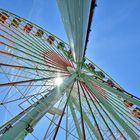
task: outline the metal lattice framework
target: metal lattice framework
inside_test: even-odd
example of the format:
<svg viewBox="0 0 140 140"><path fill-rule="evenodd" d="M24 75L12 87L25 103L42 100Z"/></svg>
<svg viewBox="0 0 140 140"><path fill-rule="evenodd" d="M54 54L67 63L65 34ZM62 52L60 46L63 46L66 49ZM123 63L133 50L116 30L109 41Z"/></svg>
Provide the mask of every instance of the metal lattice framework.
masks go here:
<svg viewBox="0 0 140 140"><path fill-rule="evenodd" d="M58 0L58 3L69 40L70 46L66 43L54 35L31 22L14 14L0 8L0 95L0 119L1 128L0 126L0 140L18 140L26 138L29 139L42 139L46 140L55 139L94 139L105 139L126 140L131 139L136 140L140 139L140 99L134 96L126 91L108 75L95 64L87 58L85 56L85 52L89 34L94 7L96 6L95 1L83 0L81 4L73 0L68 2L63 0ZM75 17L84 17L81 26L76 22ZM58 86L55 80L59 77L63 78L63 83ZM73 15L79 5L79 14ZM74 9L69 10L70 5ZM86 43L80 44L81 40ZM69 22L73 19L73 23ZM78 36L79 30L81 34ZM73 31L71 28L74 26Z"/></svg>

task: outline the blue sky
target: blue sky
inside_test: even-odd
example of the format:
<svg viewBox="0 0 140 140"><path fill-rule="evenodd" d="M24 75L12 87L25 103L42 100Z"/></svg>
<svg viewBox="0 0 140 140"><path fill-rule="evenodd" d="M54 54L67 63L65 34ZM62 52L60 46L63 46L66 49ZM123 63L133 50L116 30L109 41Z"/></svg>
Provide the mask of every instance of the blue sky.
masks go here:
<svg viewBox="0 0 140 140"><path fill-rule="evenodd" d="M139 10L140 0L129 1L127 0L98 0L97 3L98 6L96 7L92 27L92 31L90 35L90 40L88 44L87 55L93 61L113 78L123 87L129 92L139 97L140 97L140 26L140 17ZM2 8L12 12L31 21L35 23L56 35L65 41L67 41L66 35L57 5L56 0L0 0L0 8ZM42 124L44 123L44 119L43 118L37 127L39 128L38 136L40 133Z"/></svg>
<svg viewBox="0 0 140 140"><path fill-rule="evenodd" d="M109 0L106 1L102 0L98 0L97 3L98 7L96 8L92 26L92 31L90 35L90 40L88 45L87 56L117 81L123 87L128 91L140 97L140 54L140 18L139 9L140 1L138 0L133 1L123 0L119 0L115 1ZM0 0L0 7L4 9L8 10L37 24L51 32L61 38L65 41L67 41L66 35L57 5L56 0L19 0Z"/></svg>

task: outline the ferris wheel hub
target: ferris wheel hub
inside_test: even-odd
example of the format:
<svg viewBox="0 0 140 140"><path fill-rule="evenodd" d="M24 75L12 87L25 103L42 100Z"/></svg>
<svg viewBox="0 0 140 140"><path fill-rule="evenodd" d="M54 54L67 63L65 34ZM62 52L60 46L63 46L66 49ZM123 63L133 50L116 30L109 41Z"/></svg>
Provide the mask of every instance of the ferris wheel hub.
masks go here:
<svg viewBox="0 0 140 140"><path fill-rule="evenodd" d="M76 70L76 69L72 67L69 67L68 65L67 69L71 74L77 71Z"/></svg>

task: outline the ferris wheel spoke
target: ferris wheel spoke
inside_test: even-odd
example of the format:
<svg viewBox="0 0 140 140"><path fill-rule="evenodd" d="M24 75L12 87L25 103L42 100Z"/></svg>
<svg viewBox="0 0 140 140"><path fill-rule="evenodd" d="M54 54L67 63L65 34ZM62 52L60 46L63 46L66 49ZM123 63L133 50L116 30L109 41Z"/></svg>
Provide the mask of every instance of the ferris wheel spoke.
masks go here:
<svg viewBox="0 0 140 140"><path fill-rule="evenodd" d="M45 55L45 61L46 63L51 65L52 66L53 65L57 67L59 69L67 71L68 70L66 70L68 66L71 66L71 64L66 62L61 58L58 56L53 55L55 56L49 56L49 55L47 52Z"/></svg>
<svg viewBox="0 0 140 140"><path fill-rule="evenodd" d="M39 53L39 52L38 48L37 51L36 48L33 47L33 48L31 47L33 46L27 44L24 42L22 43L22 42L21 38L20 41L18 38L19 42L23 44L20 44L16 43L16 41L13 41L6 37L2 35L0 36L11 42L13 43L11 44L18 45L18 47L11 46L5 43L1 42L3 44L8 47L19 51L20 52L22 52L28 55L30 55L32 56L32 54L37 54L35 55L40 56L41 59L42 57L43 56L39 54L42 54L47 51L47 49ZM28 52L28 54L20 49L18 49L19 47L23 49L23 48L29 51L30 52L32 53L30 54ZM8 33L11 37L12 35ZM33 49L32 50L30 49L28 48L31 48ZM25 44L25 46L22 45ZM34 51L35 49L36 51Z"/></svg>
<svg viewBox="0 0 140 140"><path fill-rule="evenodd" d="M12 64L21 65L22 63L22 66L29 66L32 67L30 66L37 68L38 65L36 65L33 63L24 61L23 59L21 62L21 59L18 59L14 57L12 57L9 55L1 54L0 58L1 56L1 59L5 60L3 62L3 63L6 62L4 63ZM15 51L15 53L16 53L16 52ZM43 66L43 68L44 68L44 67Z"/></svg>
<svg viewBox="0 0 140 140"><path fill-rule="evenodd" d="M129 116L132 116L132 113L129 112L131 111L125 108L127 107L125 107L123 102L120 100L118 100L120 99L116 97L118 96L115 97L110 94L112 93L107 94L112 96L107 96L106 100L114 106L117 110L117 112L121 113L119 114L124 114L121 116L126 115L128 119L129 118L133 123L134 121L134 124L138 124L137 123L134 119L134 116L133 118Z"/></svg>
<svg viewBox="0 0 140 140"><path fill-rule="evenodd" d="M80 96L81 92L80 94L79 84L77 80L78 93L78 96L80 109L81 120L82 124L82 128L83 136L84 140L86 140L86 136L85 132L84 123L83 114L81 102L81 94Z"/></svg>
<svg viewBox="0 0 140 140"><path fill-rule="evenodd" d="M96 100L96 101L98 104L97 105L96 104L94 104L100 116L103 119L103 121L105 124L109 133L110 132L110 134L114 139L117 139L111 128L110 128L109 123L106 123L109 122L107 121L107 118L105 118L105 116L103 116L103 114L102 114L100 109L101 109L100 103L98 103L99 101L97 101L97 99L92 94L94 94L91 92L91 95L94 97L94 100ZM105 113L106 111L104 112L103 108L102 111ZM98 106L100 107L100 109L98 108ZM97 106L97 105L99 105ZM109 117L108 117L109 118ZM113 128L113 127L112 127ZM110 136L109 137L110 137Z"/></svg>
<svg viewBox="0 0 140 140"><path fill-rule="evenodd" d="M16 48L16 50L22 53L28 55L26 56L31 56L31 58L34 58L38 60L38 61L35 62L39 63L40 62L44 65L43 63L44 61L43 57L41 58L38 57L29 53L22 50ZM13 56L27 60L33 61L33 60L21 57L13 54ZM11 48L13 47L3 42L0 42L2 44ZM10 56L10 53L7 53L7 56L9 54ZM1 53L2 53L2 52L1 51Z"/></svg>
<svg viewBox="0 0 140 140"><path fill-rule="evenodd" d="M110 134L112 135L113 139L115 139L116 140L116 138L115 135L113 133L107 122L106 121L103 115L102 115L101 110L100 111L95 102L96 101L99 104L98 101L96 98L93 98L94 96L93 96L93 93L90 92L90 91L87 91L87 93L91 101L92 101L92 103L96 110L97 110L98 113L98 112L106 127L109 130ZM95 99L93 100L93 99ZM94 100L96 100L94 101Z"/></svg>
<svg viewBox="0 0 140 140"><path fill-rule="evenodd" d="M21 81L12 82L4 83L0 84L0 86L11 86L19 84L27 83L34 82L47 80L56 78L54 77L50 77L48 78L44 78L36 79L32 79Z"/></svg>
<svg viewBox="0 0 140 140"><path fill-rule="evenodd" d="M58 119L58 115L56 120L56 116L54 115L52 119L53 120L49 119L50 121L50 123L47 127L47 131L46 131L44 136L43 139L44 140L46 140L49 136L51 133L50 132L55 123L54 122ZM46 115L46 117L47 117L47 116Z"/></svg>
<svg viewBox="0 0 140 140"><path fill-rule="evenodd" d="M113 79L111 78L113 77L111 77L102 69L97 65L94 63L92 62L94 61L89 60L91 59L86 58L88 62L90 62L92 64L98 69L102 72L110 79L115 83L117 84L115 85L118 85L122 90L123 88Z"/></svg>
<svg viewBox="0 0 140 140"><path fill-rule="evenodd" d="M105 110L99 102L98 105L102 110L105 114L107 116L107 118L109 118L109 119L112 123L114 125L114 127L116 127L116 129L118 130L119 133L121 134L122 137L123 137L123 139L125 139L126 140L126 138L124 137L124 135L122 134L121 130L120 131L116 124L114 123L114 121L110 118L110 116L107 114L107 111L105 111ZM98 102L97 99L94 96L93 97L94 97L94 99L97 102ZM87 91L87 88L85 87ZM92 93L93 96L93 93ZM90 97L90 94L89 94ZM89 89L88 89L89 90ZM89 92L89 91L88 92Z"/></svg>
<svg viewBox="0 0 140 140"><path fill-rule="evenodd" d="M12 101L9 101L10 98L12 98L15 94L12 96L11 94L11 97L6 98L6 96L8 96L8 93L6 94L5 99L3 99L3 101L1 102L1 105L6 104L14 101L18 101L19 99L28 99L28 100L30 99L30 96L34 96L34 95L40 94L40 95L49 91L46 87L44 91L41 90L41 88L44 88L42 87L40 88L40 90L38 90L43 92L39 92L37 93L37 91L36 92L37 94L34 94L29 96L25 95L25 92L28 93L29 91L30 90L31 93L33 92L30 89L31 88L31 85L30 86L28 85L26 89L23 93L22 90L20 89L20 92L19 89L17 87L15 87L18 92L21 93L21 95L19 99L16 99ZM37 89L33 86L34 88L34 90ZM48 85L52 87L52 85ZM48 86L47 84L45 87ZM5 99L7 100L4 102ZM29 87L28 86L29 86ZM11 88L11 87L10 87ZM10 91L10 90L9 90Z"/></svg>
<svg viewBox="0 0 140 140"><path fill-rule="evenodd" d="M107 111L108 110L112 115L118 122L127 133L132 139L136 139L137 140L138 139L136 135L134 133L129 127L118 115L108 103L107 104L103 97L98 93L100 92L97 92L90 82L85 78L84 79L85 81L89 87L94 93L97 98L98 96L98 98L105 107Z"/></svg>
<svg viewBox="0 0 140 140"><path fill-rule="evenodd" d="M116 111L117 112L119 113L117 114L121 114L119 115L124 117L124 120L126 120L131 124L135 126L134 127L136 126L133 124L137 124L138 123L134 120L135 119L130 117L131 113L126 110L127 109L122 108L122 105L118 104L116 104L114 100L111 100L107 99L108 102L112 104L112 105ZM130 121L131 121L131 122L130 123Z"/></svg>
<svg viewBox="0 0 140 140"><path fill-rule="evenodd" d="M39 118L37 117L41 118L42 115L43 117L44 107L47 112L48 108L49 110L49 106L51 106L57 102L60 97L61 97L63 92L64 92L65 88L71 84L77 75L78 74L73 74L73 75L66 79L65 81L65 85L62 86L61 84L61 88L59 89L61 89L60 93L58 93L58 89L57 88L53 89L51 94L48 97L47 95L47 100L46 102L46 98L43 98L41 99L39 105L38 103L34 110L30 111L33 112L35 111L38 115L36 116L35 114L35 117ZM4 133L6 134L1 136L6 138L9 137L10 133L13 133L13 130L17 128L17 127L19 128L20 128L20 133L26 133L22 131L22 130L26 129L27 125L20 121L20 122L15 125L15 127L11 128L9 132L8 130L7 133ZM38 121L38 119L36 120L34 117L34 121L31 121L31 125L33 122L33 124L37 122L35 121ZM25 118L30 120L29 116L27 115L22 119L24 120ZM38 106L40 111L39 112L35 110L38 109ZM19 126L21 125L24 125L24 127L18 127ZM18 135L16 133L16 131L13 136L14 138L14 135ZM41 114L39 113L41 110L43 114ZM42 103L46 105L44 106L42 104ZM34 113L32 114L31 112L31 117ZM47 104L48 106L46 109ZM50 102L47 102L48 101ZM18 133L19 135L19 132Z"/></svg>
<svg viewBox="0 0 140 140"><path fill-rule="evenodd" d="M76 138L76 134L75 136L72 131L71 132L69 128L68 130L64 128L60 125L60 128L66 131L66 134L67 132L69 137L69 135L76 139L80 139L77 137ZM49 119L52 123L56 125L57 128L58 125L53 121L52 121ZM47 135L46 135L44 140L46 140L48 138ZM47 115L46 117L48 118ZM53 134L52 136L54 136ZM69 102L68 101L68 103L69 103Z"/></svg>
<svg viewBox="0 0 140 140"><path fill-rule="evenodd" d="M117 111L119 110L113 109L116 110L117 114L119 112ZM125 116L123 114L120 115ZM125 117L124 116L124 118L125 118ZM129 126L129 125L128 124L128 126Z"/></svg>
<svg viewBox="0 0 140 140"><path fill-rule="evenodd" d="M66 129L65 127L66 131L66 138L65 136L66 140L68 140L68 116L69 118L68 113L69 109L68 111L68 106L67 104L66 111ZM69 100L70 100L70 99L69 98Z"/></svg>
<svg viewBox="0 0 140 140"><path fill-rule="evenodd" d="M38 44L38 43L34 42L35 39L37 38L34 38L35 37L29 36L32 37L32 39L31 42L28 41L29 39L28 36L25 36L25 34L21 33L23 36L20 36L24 41L26 38L28 38L28 40L25 41L30 43L29 45L32 48L32 45L34 46L36 46L36 47L33 47L33 50L36 50L37 47L37 52L38 52L38 50L40 50L41 46L43 47L45 45L46 46L46 48L43 49L45 51L47 47L48 49L51 49L54 50L54 48L49 48L46 46L46 44L43 44L40 46L40 44ZM11 36L14 38L20 41L19 42L23 42L23 44L25 44L25 42L22 41L21 39L19 40L19 38L16 38L16 37L1 29L4 32ZM19 36L19 34L15 33L14 31L7 27L7 26L3 25L4 27L8 28L10 31L12 31L12 33L16 34L16 36ZM17 30L19 32L19 30L16 29L14 29ZM36 44L32 44L32 42ZM25 38L22 37L25 36ZM28 46L28 44L26 46ZM58 51L57 52L58 53ZM42 43L42 42L41 42ZM55 50L56 51L56 50Z"/></svg>
<svg viewBox="0 0 140 140"><path fill-rule="evenodd" d="M16 59L21 59L31 62L44 66L47 66L47 65L47 64L37 61L26 58L20 56L14 55L16 54L9 53L5 51L0 50L0 53L3 54L13 57L18 58ZM51 66L53 65L48 65L49 67L56 68L58 67ZM61 68L58 69L61 70Z"/></svg>
<svg viewBox="0 0 140 140"><path fill-rule="evenodd" d="M7 99L7 95L8 96L10 92L12 87L8 88L10 89L7 89L8 91L5 91L5 89L2 91L0 92L3 93L4 93L4 90L6 93L6 94L3 99L0 100L3 102Z"/></svg>
<svg viewBox="0 0 140 140"><path fill-rule="evenodd" d="M14 56L15 57L21 58L25 60L32 61L32 62L40 63L40 62L37 61L33 61L33 60L21 57L23 57L17 56L13 54L11 54L7 52L1 51L1 53L6 54L6 55ZM59 68L60 70L63 70L63 68L64 66L63 65L62 66L59 63L55 63L55 61L52 61L52 63L50 63L51 60L49 59L50 61L48 63L51 64L51 65L49 65L50 67L56 68L52 66L52 64L55 66L55 64L56 64L56 67ZM2 44L9 46L8 44L5 44L5 43L1 42ZM70 63L66 63L66 64L71 66L71 64ZM44 62L44 60L43 59L40 59L38 58L40 60ZM30 55L29 53L26 53L24 52L25 54ZM45 64L41 63L42 65L45 65ZM62 57L61 60L62 60ZM47 64L46 65L47 66ZM10 46L11 47L11 46ZM23 52L23 51L22 52ZM32 55L31 56L32 56ZM37 58L37 57L36 58ZM64 63L65 64L65 63ZM58 65L58 66L57 66Z"/></svg>
<svg viewBox="0 0 140 140"><path fill-rule="evenodd" d="M63 56L61 56L56 53L52 51L46 51L45 54L44 58L45 56L46 60L45 58L46 62L48 60L56 63L60 65L62 65L64 62L64 64L72 67L71 63ZM61 63L61 61L62 61L62 62Z"/></svg>
<svg viewBox="0 0 140 140"><path fill-rule="evenodd" d="M71 98L69 102L68 102L70 109L70 110L72 114L73 119L76 129L77 133L79 137L80 140L82 138L82 134L81 130L79 126L78 120L76 116L76 114L74 110L74 108L71 102Z"/></svg>
<svg viewBox="0 0 140 140"><path fill-rule="evenodd" d="M44 69L42 68L43 69L29 67L25 66L18 65L10 64L0 63L0 66L9 67L20 69L25 69L39 71L43 71L52 73L56 72L54 73L66 73L64 72L63 72L55 70Z"/></svg>
<svg viewBox="0 0 140 140"><path fill-rule="evenodd" d="M10 110L5 106L7 105L2 105L6 110L7 111L9 115L13 117L13 115Z"/></svg>
<svg viewBox="0 0 140 140"><path fill-rule="evenodd" d="M108 91L112 93L125 99L128 100L136 105L140 107L140 102L138 101L139 99L140 98L136 99L135 100L135 96L133 99L133 95L131 96L127 94L124 94L124 93L117 90L111 87L110 87L104 83L103 83L100 81L95 79L88 76L89 79L95 82L99 85L101 86Z"/></svg>
<svg viewBox="0 0 140 140"><path fill-rule="evenodd" d="M48 127L47 126L47 131L45 133L43 140L45 140L49 137L47 136L50 135L49 130L50 132L52 128L53 130L54 125L53 125L54 123L57 127L57 124L55 123L59 118L57 117L60 117L55 115L51 118L53 119L49 119L50 121L50 123ZM60 101L57 108L58 108L62 105L62 101L64 97L63 96L60 100ZM60 128L64 129L63 128L63 127L60 126ZM47 115L46 117L48 118Z"/></svg>
<svg viewBox="0 0 140 140"><path fill-rule="evenodd" d="M64 73L68 74L68 72L66 68L58 66L56 66L52 63L53 64L49 65L46 63L46 65L44 64L41 65L40 62L35 61L31 60L31 62L34 62L38 64L38 66L33 66L36 68L31 67L27 67L24 63L22 64L26 66L24 66L23 65L23 69L35 70L36 71L41 71L54 72L62 73L66 74ZM13 55L14 54L9 54L11 53L1 51L1 53L5 54L9 56ZM30 61L30 60L25 58L21 58L24 60L28 60L29 63ZM46 66L41 68L43 69L39 68L37 67L39 67L41 66L39 65L44 66ZM55 70L53 70L55 68L56 69L57 67L57 71ZM14 55L14 57L18 58L17 57L17 56ZM49 70L51 68L53 69L51 70ZM16 61L12 61L15 62L16 64ZM4 64L0 64L3 65L4 67ZM22 67L22 66L20 67L21 69ZM9 66L10 68L10 63ZM8 64L7 65L8 67Z"/></svg>
<svg viewBox="0 0 140 140"><path fill-rule="evenodd" d="M25 54L27 56L31 56L31 58L34 58L38 60L43 61L43 59L42 55L39 54L35 52L28 50L30 49L25 48L22 46L21 45L22 49L22 50L17 47L13 47L17 45L17 46L20 45L14 42L11 42L15 44L12 46L6 43L2 42L0 42L0 43L8 48L15 50L19 53L17 54ZM36 57L35 55L32 54L35 54L39 56L40 57ZM23 49L26 49L26 51L23 51ZM8 41L10 41L9 39ZM0 36L1 36L1 35L0 34ZM30 52L31 52L31 53L30 54Z"/></svg>
<svg viewBox="0 0 140 140"><path fill-rule="evenodd" d="M18 33L18 34L13 30L5 25L2 24L2 26L9 30L16 35L14 36L10 34L4 30L1 29L1 30L9 35L14 38L20 41L21 42L23 42L24 39L26 41L23 43L27 43L32 46L33 45L34 47L35 45L37 49L38 48L39 51L41 49L44 50L47 48L48 48L45 44L46 48L45 49L44 44L40 44L40 40L37 40L34 36L28 35L30 36L25 35L23 31L22 32L23 28L22 30L20 27L21 31L16 29L15 29ZM16 37L17 36L22 37L20 39Z"/></svg>
<svg viewBox="0 0 140 140"><path fill-rule="evenodd" d="M137 122L133 119L135 118L131 118L130 115L131 114L126 114L126 113L120 110L120 108L116 108L118 107L114 108L114 111L115 109L117 113L122 117L124 117L122 119L126 122L127 122L128 125L134 128L138 131L140 132L140 129L136 128L138 127L137 124Z"/></svg>
<svg viewBox="0 0 140 140"><path fill-rule="evenodd" d="M36 71L32 71L32 72L25 70L23 71L19 70L20 74L16 74L14 73L18 70L14 71L16 70L12 71L3 72L7 70L3 69L3 67L0 67L1 70L0 73L2 75L12 76L10 77L14 76L16 78L21 78L28 79L32 79L32 76L37 76L38 75L38 76L38 77L43 78L48 75L45 74L41 74L41 72L39 75L37 73ZM59 73L58 71L57 73Z"/></svg>
<svg viewBox="0 0 140 140"><path fill-rule="evenodd" d="M65 105L63 109L63 111L57 126L55 133L53 137L53 140L55 140L60 126L62 119L64 115L65 110L69 101L69 99L71 95L70 95L72 91L75 81L74 81L70 89L70 91L67 98Z"/></svg>
<svg viewBox="0 0 140 140"><path fill-rule="evenodd" d="M99 103L99 105L100 107L109 119L114 126L117 130L123 139L126 140L126 139L122 132L121 131L114 122L104 109Z"/></svg>
<svg viewBox="0 0 140 140"><path fill-rule="evenodd" d="M11 47L11 46L4 43L2 44L4 44ZM28 55L30 54L25 53ZM23 52L22 49L21 51ZM13 43L15 43L14 41ZM18 50L19 50L19 49L18 48ZM26 58L26 60L27 60L27 59ZM54 62L53 63L54 65ZM54 68L55 68L55 67L54 66Z"/></svg>
<svg viewBox="0 0 140 140"><path fill-rule="evenodd" d="M7 51L0 50L0 53L3 54L14 57L18 59L22 59L27 61L36 63L42 65L47 66L45 64L38 61L36 61L26 58L16 55L15 55L11 53L5 52Z"/></svg>
<svg viewBox="0 0 140 140"><path fill-rule="evenodd" d="M103 137L97 122L92 110L89 102L88 99L84 90L85 87L84 87L83 83L80 83L81 88L87 103L90 110L92 116L94 120L96 126L98 130L100 135L100 139L103 139Z"/></svg>
<svg viewBox="0 0 140 140"><path fill-rule="evenodd" d="M98 133L97 132L97 131L91 122L89 118L83 110L83 117L85 121L89 127L91 131L92 131L96 138L99 138L100 137ZM76 101L77 100L73 97L71 97L72 103L73 104L74 104L76 108L80 113L80 108L78 102L80 100Z"/></svg>
<svg viewBox="0 0 140 140"><path fill-rule="evenodd" d="M0 102L0 105L7 104L13 102L14 102L25 99L25 97L29 99L30 98L36 95L40 95L44 93L46 93L46 91L49 91L45 89L44 91L31 95L28 96L28 95L24 97L22 97L12 100L6 99L9 101L4 102ZM51 86L53 85L48 85Z"/></svg>
<svg viewBox="0 0 140 140"><path fill-rule="evenodd" d="M39 49L39 45L38 44L28 43L29 41L28 40L24 40L24 38L18 34L12 35L14 34L11 34L3 29L0 30L4 33L4 34L5 35L1 34L1 37L13 44L15 45L19 45L17 46L19 47L23 48L22 47L27 49L28 50L32 51L30 52L35 52L39 54L38 52L42 53L42 52L46 50L48 48L41 50L40 51L41 47ZM30 49L28 48L32 48L32 50ZM7 34L8 37L6 37Z"/></svg>

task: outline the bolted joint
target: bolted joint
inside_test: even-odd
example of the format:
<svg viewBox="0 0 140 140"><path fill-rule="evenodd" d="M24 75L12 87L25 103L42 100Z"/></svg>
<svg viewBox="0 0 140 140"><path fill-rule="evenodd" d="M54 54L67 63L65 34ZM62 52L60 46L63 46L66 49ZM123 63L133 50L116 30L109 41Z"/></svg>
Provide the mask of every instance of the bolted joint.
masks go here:
<svg viewBox="0 0 140 140"><path fill-rule="evenodd" d="M3 128L1 132L3 133L1 134L3 134L9 130L12 126L13 125L9 124Z"/></svg>
<svg viewBox="0 0 140 140"><path fill-rule="evenodd" d="M28 133L32 133L34 129L33 128L31 125L28 125L26 129L26 130Z"/></svg>

